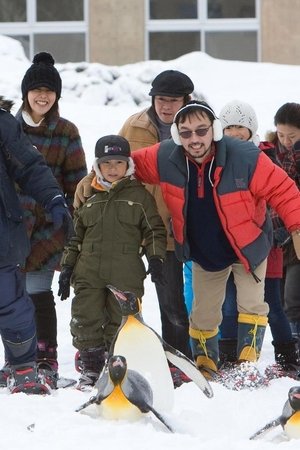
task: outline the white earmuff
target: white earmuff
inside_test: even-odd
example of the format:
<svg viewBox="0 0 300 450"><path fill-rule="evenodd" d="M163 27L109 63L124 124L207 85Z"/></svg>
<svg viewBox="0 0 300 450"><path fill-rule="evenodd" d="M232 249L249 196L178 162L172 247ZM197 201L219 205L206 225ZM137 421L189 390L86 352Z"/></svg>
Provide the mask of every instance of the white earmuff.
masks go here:
<svg viewBox="0 0 300 450"><path fill-rule="evenodd" d="M220 141L223 137L223 130L222 125L219 119L218 118L215 118L214 122L213 120L213 140L216 141Z"/></svg>
<svg viewBox="0 0 300 450"><path fill-rule="evenodd" d="M181 142L178 130L176 123L173 123L170 128L171 136L176 145L182 145Z"/></svg>

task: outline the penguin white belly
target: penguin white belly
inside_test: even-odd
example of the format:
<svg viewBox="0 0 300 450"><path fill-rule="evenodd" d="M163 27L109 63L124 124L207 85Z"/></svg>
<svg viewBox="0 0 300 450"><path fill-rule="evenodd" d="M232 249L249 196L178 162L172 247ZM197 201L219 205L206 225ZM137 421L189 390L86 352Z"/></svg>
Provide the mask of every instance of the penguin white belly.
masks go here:
<svg viewBox="0 0 300 450"><path fill-rule="evenodd" d="M174 387L167 360L162 344L159 339L151 329L136 319L130 316L119 332L114 347L114 354L122 355L127 359L128 368L135 370L146 378L152 388L153 394L153 407L159 411L170 411L174 403Z"/></svg>

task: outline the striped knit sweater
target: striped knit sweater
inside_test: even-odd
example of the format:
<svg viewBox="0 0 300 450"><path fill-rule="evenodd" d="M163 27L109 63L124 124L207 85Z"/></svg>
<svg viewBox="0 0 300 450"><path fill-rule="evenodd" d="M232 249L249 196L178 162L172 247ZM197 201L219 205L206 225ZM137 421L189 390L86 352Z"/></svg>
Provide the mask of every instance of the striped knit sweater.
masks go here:
<svg viewBox="0 0 300 450"><path fill-rule="evenodd" d="M21 123L25 132L32 142L42 154L60 185L65 195L65 199L72 213L72 205L77 183L86 175L87 171L84 151L82 147L81 139L77 128L73 123L61 117L56 113L36 127L29 126L23 120L21 110L16 115L17 120ZM45 212L41 205L37 204L34 199L21 192L19 194L21 203L25 211L25 218L27 231L31 242L31 252L26 262L25 271L48 270L59 269L59 263L65 243L64 235L62 230L54 231L51 219Z"/></svg>

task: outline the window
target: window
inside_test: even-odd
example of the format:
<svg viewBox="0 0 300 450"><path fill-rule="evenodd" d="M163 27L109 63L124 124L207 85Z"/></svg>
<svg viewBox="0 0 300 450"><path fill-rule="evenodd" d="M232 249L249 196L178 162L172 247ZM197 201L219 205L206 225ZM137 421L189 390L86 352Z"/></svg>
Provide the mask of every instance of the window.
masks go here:
<svg viewBox="0 0 300 450"><path fill-rule="evenodd" d="M47 51L51 53L55 57L55 61L59 63L71 61L76 62L85 61L85 37L83 34L67 33L62 34L56 33L54 34L36 34L34 38L34 53L42 51Z"/></svg>
<svg viewBox="0 0 300 450"><path fill-rule="evenodd" d="M37 21L83 21L83 0L62 0L60 1L38 0L37 5L36 13Z"/></svg>
<svg viewBox="0 0 300 450"><path fill-rule="evenodd" d="M89 59L87 54L88 44L88 29L87 20L88 0L0 0L0 21L2 33L18 40L22 43L26 56L32 61L34 54L40 51L48 51L53 54L55 61L59 63L69 62L77 62Z"/></svg>
<svg viewBox="0 0 300 450"><path fill-rule="evenodd" d="M150 0L150 18L153 19L163 20L164 19L186 19L197 18L197 0L172 0L171 4L169 0Z"/></svg>
<svg viewBox="0 0 300 450"><path fill-rule="evenodd" d="M26 21L26 0L0 0L0 22L22 22Z"/></svg>
<svg viewBox="0 0 300 450"><path fill-rule="evenodd" d="M165 60L174 59L184 54L188 53L192 51L199 51L200 47L199 32L159 32L157 33L151 33L149 38L150 42L150 59L154 59ZM172 42L172 46L170 48L170 42Z"/></svg>
<svg viewBox="0 0 300 450"><path fill-rule="evenodd" d="M170 60L191 52L201 50L216 58L222 59L248 61L259 61L260 55L258 43L259 21L257 15L260 0L145 0L147 8L146 31L146 59L153 59Z"/></svg>
<svg viewBox="0 0 300 450"><path fill-rule="evenodd" d="M234 18L238 19L245 18L255 18L256 15L255 10L255 0L208 0L207 7L207 17L210 18L224 19L225 18Z"/></svg>

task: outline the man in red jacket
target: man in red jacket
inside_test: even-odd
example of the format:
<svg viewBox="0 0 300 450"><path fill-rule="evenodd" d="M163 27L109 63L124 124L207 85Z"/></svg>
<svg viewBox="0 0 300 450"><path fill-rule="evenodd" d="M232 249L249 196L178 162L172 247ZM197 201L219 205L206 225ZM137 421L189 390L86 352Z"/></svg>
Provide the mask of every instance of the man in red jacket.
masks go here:
<svg viewBox="0 0 300 450"><path fill-rule="evenodd" d="M293 181L251 142L244 142L228 137L223 137L222 126L207 103L191 101L177 112L171 129L173 139L133 152L137 177L148 183L160 184L164 198L171 214L177 255L180 260L192 259L193 263L194 300L190 321L190 332L193 356L199 369L209 377L218 368L218 327L222 319L221 309L224 298L227 279L233 273L237 289L238 319L238 361L256 361L260 354L267 322L268 306L264 301L264 285L267 257L272 245L272 227L266 206L266 201L278 212L290 232L300 229L300 194Z"/></svg>

